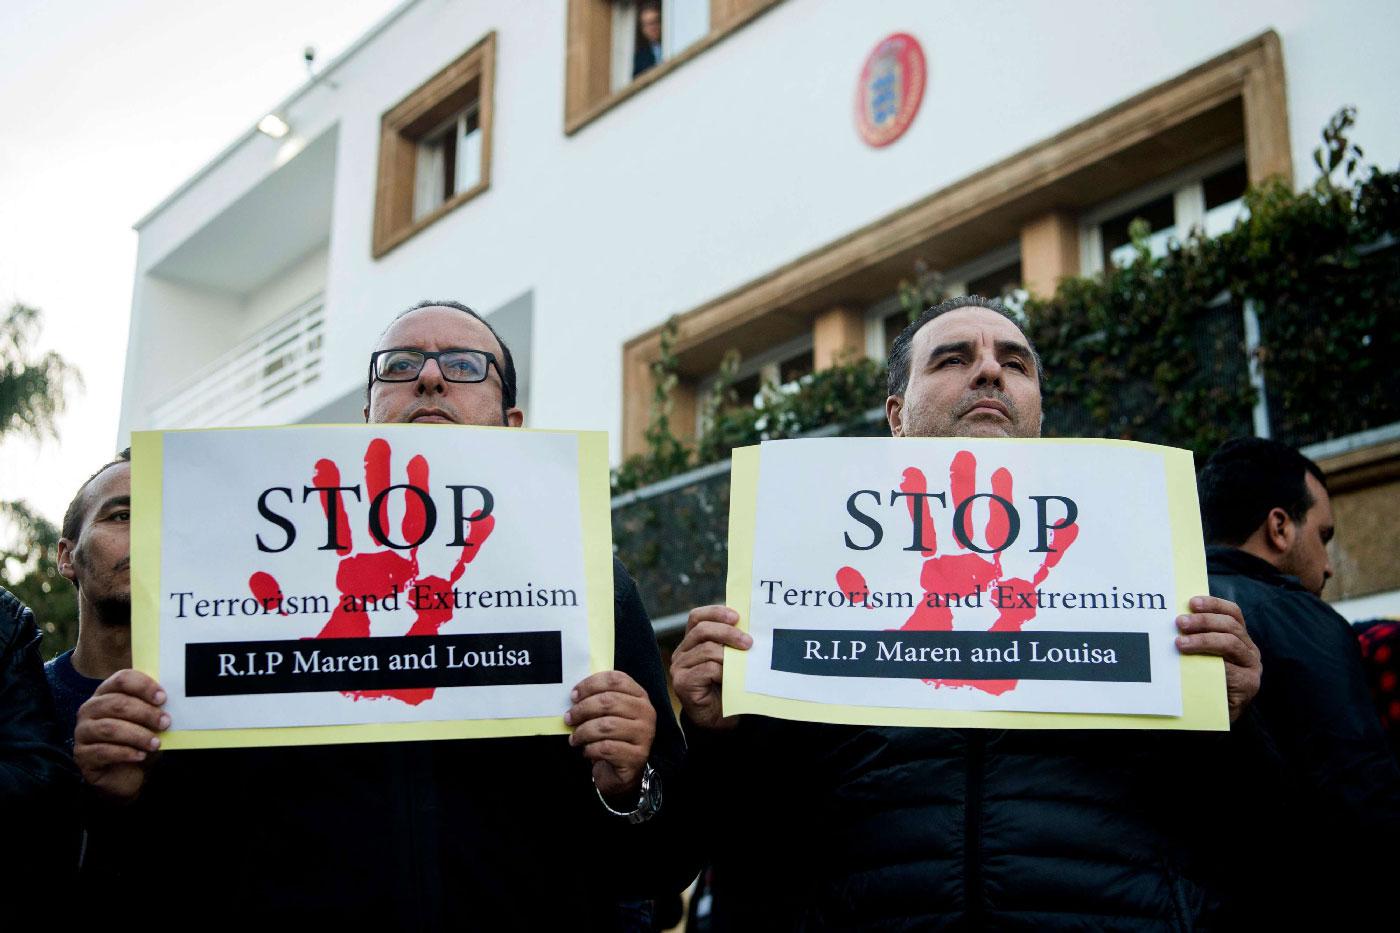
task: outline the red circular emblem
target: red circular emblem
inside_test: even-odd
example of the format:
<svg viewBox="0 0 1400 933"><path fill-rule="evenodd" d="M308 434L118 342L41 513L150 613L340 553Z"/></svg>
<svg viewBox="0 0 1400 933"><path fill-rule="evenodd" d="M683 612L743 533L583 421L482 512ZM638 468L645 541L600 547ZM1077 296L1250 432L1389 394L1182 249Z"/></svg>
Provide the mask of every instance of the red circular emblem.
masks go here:
<svg viewBox="0 0 1400 933"><path fill-rule="evenodd" d="M922 48L914 37L906 33L896 33L882 40L868 56L861 71L857 89L855 107L856 122L861 138L871 147L883 147L895 141L907 130L918 112L926 84L926 64Z"/></svg>

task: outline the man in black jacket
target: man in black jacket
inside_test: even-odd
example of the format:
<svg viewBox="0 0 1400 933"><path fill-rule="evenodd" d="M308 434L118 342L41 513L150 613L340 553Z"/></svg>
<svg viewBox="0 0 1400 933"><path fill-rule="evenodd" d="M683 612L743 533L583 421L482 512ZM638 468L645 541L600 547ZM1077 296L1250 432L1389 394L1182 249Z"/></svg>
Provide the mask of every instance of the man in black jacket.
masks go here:
<svg viewBox="0 0 1400 933"><path fill-rule="evenodd" d="M63 746L39 655L40 635L32 611L8 591L0 587L0 841L0 877L4 890L35 898L66 887L76 869L79 843L74 807L78 776Z"/></svg>
<svg viewBox="0 0 1400 933"><path fill-rule="evenodd" d="M1394 876L1400 832L1400 773L1369 696L1356 640L1349 624L1319 597L1331 572L1326 546L1335 531L1325 476L1315 463L1280 442L1249 437L1226 442L1204 466L1198 480L1212 593L1240 604L1267 670L1254 706L1274 746L1268 753L1246 757L1235 776L1250 796L1259 844L1240 881L1241 910L1257 920L1273 919L1293 925L1314 921L1334 923L1371 905L1374 879Z"/></svg>
<svg viewBox="0 0 1400 933"><path fill-rule="evenodd" d="M159 732L170 726L160 686L140 672L125 669L109 678L79 713L75 755L85 779L98 794L129 807L106 810L126 830L98 832L89 860L90 897L130 899L138 891L161 890L202 901L218 923L272 920L276 925L345 923L349 928L522 930L614 928L618 901L673 893L688 884L697 867L682 845L680 818L685 802L683 739L672 713L654 635L632 579L615 561L615 670L592 675L576 686L574 706L565 714L573 735L482 740L170 752L158 756ZM367 421L521 426L523 414L515 404L515 370L509 351L486 322L467 307L451 302L427 302L405 311L386 330L372 359L364 414Z"/></svg>
<svg viewBox="0 0 1400 933"><path fill-rule="evenodd" d="M716 789L726 805L712 813L714 930L855 929L1189 929L1208 919L1215 899L1197 876L1196 842L1205 811L1228 795L1212 783L1211 761L1233 736L1118 730L1092 732L838 726L721 715L723 646L747 649L753 642L733 626L738 616L725 606L694 609L671 665L675 689L682 703L697 783ZM969 296L928 310L898 337L890 353L887 419L895 436L1039 436L1041 421L1039 358L1016 323L996 302ZM1180 651L1224 657L1230 718L1234 722L1259 686L1259 658L1232 603L1199 595L1178 622ZM1225 844L1227 827L1210 825Z"/></svg>

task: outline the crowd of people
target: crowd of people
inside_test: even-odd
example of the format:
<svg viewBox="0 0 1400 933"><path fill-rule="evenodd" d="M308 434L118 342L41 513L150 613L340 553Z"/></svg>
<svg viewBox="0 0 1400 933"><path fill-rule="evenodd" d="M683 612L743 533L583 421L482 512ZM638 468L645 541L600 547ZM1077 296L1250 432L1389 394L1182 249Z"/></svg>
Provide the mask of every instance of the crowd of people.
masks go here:
<svg viewBox="0 0 1400 933"><path fill-rule="evenodd" d="M752 645L728 606L694 608L669 670L679 721L643 600L622 562L614 560L615 668L576 685L567 736L161 752L161 734L172 727L161 684L131 666L130 459L125 451L78 489L63 521L58 567L78 590L78 645L43 667L33 613L0 589L0 793L6 885L94 922L151 913L160 897L201 905L200 926L311 922L392 929L651 930L703 869L691 923L708 930L935 929L1224 929L1270 923L1343 925L1371 904L1366 892L1400 866L1400 770L1351 626L1322 600L1333 521L1325 474L1299 452L1256 437L1222 445L1198 476L1210 585L1177 620L1179 652L1223 658L1229 732L1014 730L840 726L723 714L724 651ZM1040 436L1041 361L1013 316L996 302L971 295L927 309L892 343L886 418L895 437ZM403 349L391 380L370 364L365 421L522 426L512 354L484 318L458 302L424 302L399 314L380 337L370 359ZM442 366L442 353L483 350L492 364L468 373Z"/></svg>

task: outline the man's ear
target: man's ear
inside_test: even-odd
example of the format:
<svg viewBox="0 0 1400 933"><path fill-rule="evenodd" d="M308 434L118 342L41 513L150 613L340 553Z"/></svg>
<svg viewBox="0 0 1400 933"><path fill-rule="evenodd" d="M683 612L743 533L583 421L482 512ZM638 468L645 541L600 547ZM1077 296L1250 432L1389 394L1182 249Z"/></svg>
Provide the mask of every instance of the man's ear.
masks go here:
<svg viewBox="0 0 1400 933"><path fill-rule="evenodd" d="M902 415L903 397L895 395L887 396L885 405L887 421L890 428L891 435L897 437L903 436Z"/></svg>
<svg viewBox="0 0 1400 933"><path fill-rule="evenodd" d="M76 581L76 569L74 565L75 551L75 543L65 538L60 538L57 547L57 565L59 573L70 581Z"/></svg>
<svg viewBox="0 0 1400 933"><path fill-rule="evenodd" d="M1270 549L1279 554L1287 553L1291 548L1297 533L1297 525L1284 509L1275 506L1268 514L1265 519L1264 538Z"/></svg>
<svg viewBox="0 0 1400 933"><path fill-rule="evenodd" d="M524 422L524 412L519 408L513 407L507 410L505 417L505 422L506 426L514 428L522 427Z"/></svg>

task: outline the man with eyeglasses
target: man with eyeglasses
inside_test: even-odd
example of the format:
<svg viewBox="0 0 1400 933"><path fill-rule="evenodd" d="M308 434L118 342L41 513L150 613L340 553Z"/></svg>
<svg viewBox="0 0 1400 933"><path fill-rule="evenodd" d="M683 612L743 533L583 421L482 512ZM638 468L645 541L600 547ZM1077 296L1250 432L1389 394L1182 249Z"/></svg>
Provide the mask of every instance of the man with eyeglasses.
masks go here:
<svg viewBox="0 0 1400 933"><path fill-rule="evenodd" d="M619 670L595 673L573 688L574 706L565 714L573 735L461 741L190 751L158 756L158 733L170 725L160 686L141 672L124 669L106 680L79 715L75 756L88 785L104 801L130 805L129 831L92 853L86 866L89 895L101 902L142 889L208 897L206 908L228 918L350 922L355 928L620 929L619 901L663 895L684 888L698 868L681 845L683 740L671 709L655 640L633 580L615 560L615 659ZM370 357L364 414L369 423L426 423L522 426L513 358L487 321L457 302L423 302L396 316Z"/></svg>

